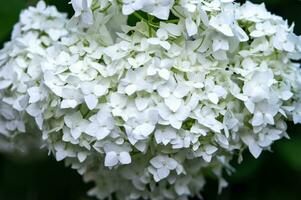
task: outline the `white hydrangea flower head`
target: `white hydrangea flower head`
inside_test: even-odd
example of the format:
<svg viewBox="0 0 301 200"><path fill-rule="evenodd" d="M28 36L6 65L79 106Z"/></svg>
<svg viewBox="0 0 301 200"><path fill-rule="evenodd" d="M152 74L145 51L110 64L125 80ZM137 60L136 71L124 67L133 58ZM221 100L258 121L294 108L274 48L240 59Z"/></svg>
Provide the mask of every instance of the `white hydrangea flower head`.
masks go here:
<svg viewBox="0 0 301 200"><path fill-rule="evenodd" d="M211 171L219 180L219 190L228 185L223 178L224 169L231 171L230 160L247 148L256 159L263 150L269 150L273 142L287 136L286 120L301 124L301 69L297 61L301 59L301 38L293 33L293 27L280 17L269 13L263 4L258 5L247 2L241 5L231 0L174 1L170 0L126 0L122 1L108 0L71 0L75 13L70 21L65 14L59 13L53 6L47 7L43 2L22 12L19 23L15 26L11 40L0 52L0 129L1 137L13 139L17 135L26 134L27 128L34 125L44 144L56 157L57 161L64 160L85 177L85 181L95 181L95 187L88 193L102 199L115 196L119 199L185 199L199 194L206 181L205 169Z"/></svg>

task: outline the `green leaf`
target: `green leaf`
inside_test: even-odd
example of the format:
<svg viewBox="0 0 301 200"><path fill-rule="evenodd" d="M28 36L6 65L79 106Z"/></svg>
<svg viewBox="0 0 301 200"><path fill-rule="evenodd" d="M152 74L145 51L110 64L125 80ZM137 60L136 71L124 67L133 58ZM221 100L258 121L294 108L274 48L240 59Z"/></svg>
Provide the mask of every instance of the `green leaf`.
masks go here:
<svg viewBox="0 0 301 200"><path fill-rule="evenodd" d="M300 155L301 149L301 137L297 137L299 138L293 138L293 139L282 142L277 146L277 154L279 154L280 155L282 160L285 161L288 166L297 171L301 171L301 153Z"/></svg>
<svg viewBox="0 0 301 200"><path fill-rule="evenodd" d="M4 41L9 39L11 32L15 23L18 21L21 10L25 8L26 6L26 1L24 0L8 0L10 1L5 1L5 3L2 3L0 7L0 41L1 43Z"/></svg>
<svg viewBox="0 0 301 200"><path fill-rule="evenodd" d="M263 161L264 160L261 155L261 157L257 159L254 159L253 156L251 156L249 152L245 152L244 154L243 161L241 164L238 164L234 158L233 162L234 160L234 164L235 172L228 178L233 182L239 182L247 179L252 178L253 174L256 174L257 171L260 170L261 165L262 167Z"/></svg>

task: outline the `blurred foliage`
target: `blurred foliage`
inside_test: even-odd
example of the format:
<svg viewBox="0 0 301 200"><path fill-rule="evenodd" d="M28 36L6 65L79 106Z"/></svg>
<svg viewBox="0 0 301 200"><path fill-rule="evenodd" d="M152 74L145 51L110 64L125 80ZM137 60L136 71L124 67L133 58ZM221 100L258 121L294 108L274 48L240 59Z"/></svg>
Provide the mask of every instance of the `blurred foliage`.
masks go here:
<svg viewBox="0 0 301 200"><path fill-rule="evenodd" d="M301 200L301 126L290 124L288 132L291 138L290 140L284 139L278 142L272 146L273 153L269 152L264 152L262 156L257 160L251 157L249 152L245 152L244 160L241 164L237 164L237 160L233 160L233 165L237 171L226 179L229 180L229 187L225 189L221 195L217 195L217 180L209 180L204 190L204 199L210 200ZM82 177L73 170L66 168L62 162L56 162L51 155L48 158L45 152L42 156L35 156L31 155L22 158L11 155L0 155L0 200L93 200L87 197L85 192L93 185L83 183ZM0 46L9 39L13 26L17 21L21 10L31 5L35 4L38 0L10 0L2 3L0 9ZM269 10L288 19L289 23L295 22L296 25L295 32L301 35L301 1L297 0L252 0L257 3L265 2ZM66 3L70 0L47 0L46 2L57 6L59 10L72 15L71 5Z"/></svg>
<svg viewBox="0 0 301 200"><path fill-rule="evenodd" d="M6 39L10 34L12 27L18 20L18 17L21 9L22 9L26 6L26 2L25 1L15 0L11 0L6 3L2 4L0 7L0 41L2 41Z"/></svg>
<svg viewBox="0 0 301 200"><path fill-rule="evenodd" d="M91 198L86 197L86 193L92 186L89 184L84 184L80 175L75 171L65 167L64 166L63 162L57 162L51 157L47 157L46 152L43 157L33 158L29 156L21 158L12 155L0 156L0 199L3 200L87 200Z"/></svg>

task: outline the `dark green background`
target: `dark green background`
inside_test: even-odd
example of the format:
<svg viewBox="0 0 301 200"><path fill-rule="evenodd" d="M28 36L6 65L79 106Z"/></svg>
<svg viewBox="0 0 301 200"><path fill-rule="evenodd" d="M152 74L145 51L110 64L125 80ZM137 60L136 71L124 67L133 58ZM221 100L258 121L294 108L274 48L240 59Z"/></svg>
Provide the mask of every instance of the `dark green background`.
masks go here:
<svg viewBox="0 0 301 200"><path fill-rule="evenodd" d="M208 181L203 193L206 200L301 200L301 126L290 124L288 132L291 137L291 140L284 139L275 143L272 147L273 152L264 152L260 158L256 160L250 156L248 152L245 153L244 162L240 165L234 160L232 164L236 167L237 171L231 176L227 178L230 185L221 195L217 195L217 182L213 179ZM47 156L46 152L41 155L32 154L23 158L12 154L8 155L0 154L0 200L93 200L93 198L86 197L85 193L93 184L84 184L80 176L74 171L68 168L65 168L62 162L56 162L52 156ZM18 21L18 17L21 10L36 2L36 0L1 0L0 11L0 46L10 38L10 33L14 24ZM296 33L301 34L301 1L297 0L253 0L253 2L265 2L269 10L288 19L290 23L294 21L296 24ZM60 11L67 11L71 16L72 12L71 6L67 4L68 0L47 0L48 3L57 5Z"/></svg>

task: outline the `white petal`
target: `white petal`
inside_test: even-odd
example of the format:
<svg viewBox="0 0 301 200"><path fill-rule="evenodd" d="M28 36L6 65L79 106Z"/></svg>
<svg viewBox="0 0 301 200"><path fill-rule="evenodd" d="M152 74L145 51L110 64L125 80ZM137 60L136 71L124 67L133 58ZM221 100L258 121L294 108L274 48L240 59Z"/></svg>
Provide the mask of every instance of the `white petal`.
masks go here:
<svg viewBox="0 0 301 200"><path fill-rule="evenodd" d="M187 86L183 84L179 84L176 88L173 93L175 97L180 98L182 98L188 94L190 90L189 86Z"/></svg>
<svg viewBox="0 0 301 200"><path fill-rule="evenodd" d="M155 171L154 175L153 173L153 177L155 181L155 182L159 182L161 180L158 175L157 171Z"/></svg>
<svg viewBox="0 0 301 200"><path fill-rule="evenodd" d="M292 97L293 95L294 94L290 91L288 90L283 92L282 91L281 96L282 100L286 101Z"/></svg>
<svg viewBox="0 0 301 200"><path fill-rule="evenodd" d="M101 85L100 84L95 86L94 87L93 93L97 96L99 97L105 95L106 94L108 90L107 86Z"/></svg>
<svg viewBox="0 0 301 200"><path fill-rule="evenodd" d="M215 153L218 149L218 148L212 145L206 145L205 148L205 150L207 154L211 154Z"/></svg>
<svg viewBox="0 0 301 200"><path fill-rule="evenodd" d="M0 90L4 89L11 85L12 82L7 80L1 80L0 83Z"/></svg>
<svg viewBox="0 0 301 200"><path fill-rule="evenodd" d="M84 97L84 98L88 108L91 110L92 110L97 106L98 100L96 96L92 94L90 94Z"/></svg>
<svg viewBox="0 0 301 200"><path fill-rule="evenodd" d="M163 167L157 170L159 180L160 179L161 180L167 177L170 173L170 172L167 168Z"/></svg>
<svg viewBox="0 0 301 200"><path fill-rule="evenodd" d="M105 161L104 165L108 167L110 167L114 166L118 164L118 157L116 152L110 151L111 152L107 152L105 157Z"/></svg>
<svg viewBox="0 0 301 200"><path fill-rule="evenodd" d="M255 114L252 119L252 125L255 126L259 126L264 123L264 121L263 114L259 112Z"/></svg>
<svg viewBox="0 0 301 200"><path fill-rule="evenodd" d="M156 38L151 38L147 39L147 41L149 44L156 45L160 44L161 40L160 42L160 39Z"/></svg>
<svg viewBox="0 0 301 200"><path fill-rule="evenodd" d="M234 27L236 37L238 38L240 42L245 42L249 40L249 38L247 34L240 26L236 24Z"/></svg>
<svg viewBox="0 0 301 200"><path fill-rule="evenodd" d="M170 6L172 5L173 1L168 0L166 1L161 1L164 2L169 2L170 4L169 6L161 5L163 4L156 6L154 6L154 8L153 12L149 13L155 16L160 19L165 20L167 20L169 16Z"/></svg>
<svg viewBox="0 0 301 200"><path fill-rule="evenodd" d="M96 130L95 135L95 136L97 140L101 140L108 136L110 133L110 131L106 128L100 128Z"/></svg>
<svg viewBox="0 0 301 200"><path fill-rule="evenodd" d="M129 153L127 152L121 152L119 156L119 161L123 164L130 164L131 162L131 157Z"/></svg>
<svg viewBox="0 0 301 200"><path fill-rule="evenodd" d="M74 112L70 114L66 114L64 117L64 121L67 127L72 128L76 127L82 119L82 116L80 112Z"/></svg>
<svg viewBox="0 0 301 200"><path fill-rule="evenodd" d="M234 34L230 26L226 24L223 24L221 28L219 29L221 33L225 34L226 36L233 37L234 35Z"/></svg>
<svg viewBox="0 0 301 200"><path fill-rule="evenodd" d="M165 40L168 39L168 34L166 30L162 28L158 29L156 33L157 37L161 40Z"/></svg>
<svg viewBox="0 0 301 200"><path fill-rule="evenodd" d="M183 100L178 98L173 95L170 95L170 96L164 99L164 101L166 105L171 111L176 112L180 107L183 101Z"/></svg>
<svg viewBox="0 0 301 200"><path fill-rule="evenodd" d="M96 135L96 133L99 128L99 126L95 123L90 123L87 127L85 131L86 134L90 136L95 137Z"/></svg>
<svg viewBox="0 0 301 200"><path fill-rule="evenodd" d="M158 87L157 92L158 90L158 93L161 97L166 98L170 95L170 89L169 88L165 86L160 86L162 87Z"/></svg>
<svg viewBox="0 0 301 200"><path fill-rule="evenodd" d="M169 170L173 170L177 168L178 164L179 163L175 160L171 158L167 159L167 167Z"/></svg>
<svg viewBox="0 0 301 200"><path fill-rule="evenodd" d="M248 109L250 113L254 113L255 109L255 105L251 100L247 100L245 103L246 108Z"/></svg>
<svg viewBox="0 0 301 200"><path fill-rule="evenodd" d="M70 71L74 73L80 73L84 65L84 62L83 61L79 61L73 64L69 67Z"/></svg>
<svg viewBox="0 0 301 200"><path fill-rule="evenodd" d="M85 83L81 83L80 86L82 92L86 95L87 95L91 93L92 93L92 91L94 84L93 82L83 82Z"/></svg>
<svg viewBox="0 0 301 200"><path fill-rule="evenodd" d="M146 123L145 123L141 125L140 125L135 128L133 132L134 132L134 134L141 136L141 135L146 137L148 136L154 131L155 127L154 125Z"/></svg>
<svg viewBox="0 0 301 200"><path fill-rule="evenodd" d="M163 165L161 161L161 156L157 156L153 158L150 160L151 165L158 169L162 167L163 167Z"/></svg>
<svg viewBox="0 0 301 200"><path fill-rule="evenodd" d="M274 125L275 124L273 115L269 114L270 113L266 113L265 115L264 113L264 117L266 120L266 122L272 125Z"/></svg>
<svg viewBox="0 0 301 200"><path fill-rule="evenodd" d="M197 26L194 21L190 18L186 18L185 23L186 28L188 35L188 36L192 36L196 34L197 34L198 28L197 30Z"/></svg>
<svg viewBox="0 0 301 200"><path fill-rule="evenodd" d="M62 150L61 151L57 151L56 154L56 160L59 161L60 161L66 158L67 156L66 152Z"/></svg>
<svg viewBox="0 0 301 200"><path fill-rule="evenodd" d="M171 126L176 129L180 129L182 125L182 121L177 120L175 117L172 117L169 121Z"/></svg>
<svg viewBox="0 0 301 200"><path fill-rule="evenodd" d="M130 84L132 85L128 85L125 89L125 93L128 95L131 95L136 92L137 88L136 85Z"/></svg>
<svg viewBox="0 0 301 200"><path fill-rule="evenodd" d="M261 37L265 35L265 33L261 31L257 30L255 30L251 32L250 35L251 36L256 38L257 37Z"/></svg>
<svg viewBox="0 0 301 200"><path fill-rule="evenodd" d="M158 71L160 72L158 73L160 77L164 79L164 80L168 80L170 76L170 72L166 69L162 69Z"/></svg>
<svg viewBox="0 0 301 200"><path fill-rule="evenodd" d="M64 99L61 103L61 107L62 109L69 108L75 108L78 104L79 103L75 100L73 99Z"/></svg>
<svg viewBox="0 0 301 200"><path fill-rule="evenodd" d="M29 96L30 96L29 103L34 103L40 100L41 96L40 95L40 89L37 87L32 87L30 88L29 88L27 92L28 92Z"/></svg>
<svg viewBox="0 0 301 200"><path fill-rule="evenodd" d="M83 11L81 18L83 23L85 24L92 25L93 23L93 15L92 11L85 11L84 13Z"/></svg>
<svg viewBox="0 0 301 200"><path fill-rule="evenodd" d="M152 76L156 74L157 70L157 69L151 66L149 67L148 67L147 71L147 75L150 76Z"/></svg>
<svg viewBox="0 0 301 200"><path fill-rule="evenodd" d="M217 104L219 100L218 95L215 93L209 93L208 96L208 98L212 103Z"/></svg>
<svg viewBox="0 0 301 200"><path fill-rule="evenodd" d="M73 128L75 129L71 129L70 132L72 136L74 139L78 139L81 135L81 130L78 128Z"/></svg>
<svg viewBox="0 0 301 200"><path fill-rule="evenodd" d="M245 135L241 137L243 138L242 139L245 144L248 145L249 149L249 150L254 157L257 158L258 158L262 151L262 148L260 148L253 137L249 135Z"/></svg>
<svg viewBox="0 0 301 200"><path fill-rule="evenodd" d="M206 162L211 162L212 156L207 154L203 154L202 157Z"/></svg>
<svg viewBox="0 0 301 200"><path fill-rule="evenodd" d="M27 113L32 116L35 117L42 113L43 112L41 108L36 104L30 104L26 109ZM2 112L1 114L3 114Z"/></svg>
<svg viewBox="0 0 301 200"><path fill-rule="evenodd" d="M122 13L125 15L129 15L134 12L136 11L132 8L132 5L128 5L124 4L122 8Z"/></svg>
<svg viewBox="0 0 301 200"><path fill-rule="evenodd" d="M165 41L161 41L160 44L160 46L167 50L169 50L171 46L169 43L170 42Z"/></svg>
<svg viewBox="0 0 301 200"><path fill-rule="evenodd" d="M135 100L135 104L138 110L138 111L142 111L142 110L146 109L149 103L149 98L137 97Z"/></svg>
<svg viewBox="0 0 301 200"><path fill-rule="evenodd" d="M78 158L81 163L85 160L86 160L87 156L87 154L83 152L79 152L77 156Z"/></svg>
<svg viewBox="0 0 301 200"><path fill-rule="evenodd" d="M261 149L255 142L253 142L248 145L248 146L251 153L255 158L258 158L260 155L262 151L262 147Z"/></svg>

